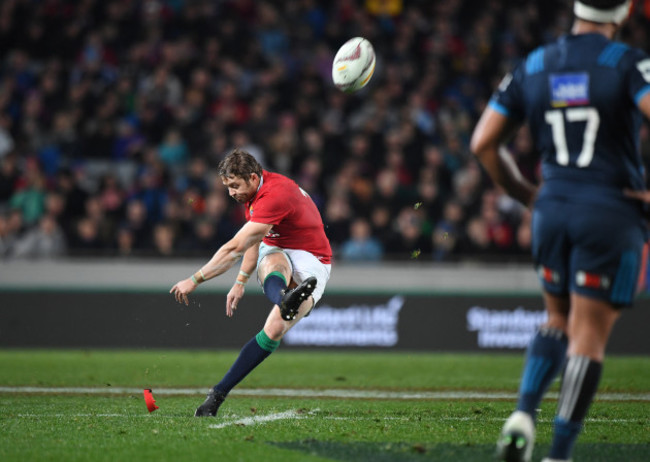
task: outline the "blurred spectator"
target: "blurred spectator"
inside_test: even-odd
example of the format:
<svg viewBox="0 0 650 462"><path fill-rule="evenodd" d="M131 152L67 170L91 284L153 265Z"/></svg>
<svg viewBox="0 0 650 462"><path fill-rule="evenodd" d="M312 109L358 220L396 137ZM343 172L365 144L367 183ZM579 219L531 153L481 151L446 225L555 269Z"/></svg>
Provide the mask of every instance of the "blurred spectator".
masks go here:
<svg viewBox="0 0 650 462"><path fill-rule="evenodd" d="M10 127L12 120L8 117L4 115L0 115L0 160L2 160L7 154L11 152L15 144L12 136L10 131Z"/></svg>
<svg viewBox="0 0 650 462"><path fill-rule="evenodd" d="M53 216L45 215L39 221L38 227L32 229L14 243L10 253L12 257L21 258L52 258L64 255L66 251L66 242L63 231L62 231Z"/></svg>
<svg viewBox="0 0 650 462"><path fill-rule="evenodd" d="M380 203L384 205L390 210L391 214L396 214L401 207L407 203L407 198L403 197L405 196L404 190L400 188L398 174L390 169L383 169L378 174L376 178L376 187L373 199L373 203Z"/></svg>
<svg viewBox="0 0 650 462"><path fill-rule="evenodd" d="M217 224L213 220L203 219L199 219L195 221L192 234L188 235L179 243L179 247L184 254L190 254L194 256L203 256L212 254L222 245L229 240L230 236L220 232Z"/></svg>
<svg viewBox="0 0 650 462"><path fill-rule="evenodd" d="M163 216L165 205L168 199L168 191L166 187L167 179L166 173L158 163L154 165L145 167L141 172L136 183L136 189L131 195L130 199L136 199L142 203L146 209L146 217L150 224L157 223Z"/></svg>
<svg viewBox="0 0 650 462"><path fill-rule="evenodd" d="M320 156L311 155L302 162L299 172L296 177L296 181L304 191L308 193L320 211L322 210L325 202L324 187L322 183L322 162Z"/></svg>
<svg viewBox="0 0 650 462"><path fill-rule="evenodd" d="M232 236L240 226L244 224L244 218L241 208L232 209L230 201L233 200L229 198L224 190L223 184L220 190L211 192L206 198L203 218L211 221L216 225L218 233L222 236Z"/></svg>
<svg viewBox="0 0 650 462"><path fill-rule="evenodd" d="M89 217L83 217L77 221L74 232L70 240L71 246L74 250L73 254L81 256L98 256L103 254L106 249L105 248L100 236L98 224Z"/></svg>
<svg viewBox="0 0 650 462"><path fill-rule="evenodd" d="M12 235L10 231L9 226L8 220L6 216L0 213L0 258L4 257L9 251L9 250L13 245L16 237Z"/></svg>
<svg viewBox="0 0 650 462"><path fill-rule="evenodd" d="M2 208L1 205L6 203L12 196L15 190L16 184L19 178L19 172L17 162L17 155L10 154L0 158L0 209Z"/></svg>
<svg viewBox="0 0 650 462"><path fill-rule="evenodd" d="M124 213L126 194L115 175L108 173L101 178L99 187L98 196L101 207L112 220L115 221L119 219Z"/></svg>
<svg viewBox="0 0 650 462"><path fill-rule="evenodd" d="M102 249L108 249L114 240L114 235L116 224L108 214L102 203L101 196L97 195L92 195L86 201L85 208L86 212L85 217L91 220L96 228L98 236Z"/></svg>
<svg viewBox="0 0 650 462"><path fill-rule="evenodd" d="M178 177L177 187L180 191L184 191L190 189L197 192L195 193L199 196L204 197L209 190L208 177L208 166L206 160L201 157L191 158L188 166L186 174Z"/></svg>
<svg viewBox="0 0 650 462"><path fill-rule="evenodd" d="M440 187L433 176L431 170L422 170L420 173L420 178L417 185L417 207L423 209L426 213L427 222L432 223L436 223L442 215L443 209L445 202L445 198L440 191Z"/></svg>
<svg viewBox="0 0 650 462"><path fill-rule="evenodd" d="M462 207L467 215L473 215L479 213L482 207L481 202L484 191L482 183L482 173L476 161L471 161L465 167L458 171L453 178L453 190L454 200L458 202Z"/></svg>
<svg viewBox="0 0 650 462"><path fill-rule="evenodd" d="M263 150L260 146L251 141L247 132L242 130L238 130L232 134L232 147L244 150L253 156L260 164L263 168L267 168L267 164Z"/></svg>
<svg viewBox="0 0 650 462"><path fill-rule="evenodd" d="M459 243L462 238L462 227L465 216L464 211L460 203L455 200L450 200L445 204L442 218L436 225L433 232L432 239L434 248L433 257L435 261L444 261L449 260L457 256L456 253L460 248Z"/></svg>
<svg viewBox="0 0 650 462"><path fill-rule="evenodd" d="M139 251L145 250L150 248L150 237L152 229L147 218L147 209L142 201L138 200L132 200L127 203L125 220L121 223L120 227L127 227L133 235L133 246L134 250Z"/></svg>
<svg viewBox="0 0 650 462"><path fill-rule="evenodd" d="M117 124L117 133L112 148L112 159L119 161L134 158L142 149L146 139L139 133L136 120L132 118L122 118Z"/></svg>
<svg viewBox="0 0 650 462"><path fill-rule="evenodd" d="M160 257L170 257L174 255L176 235L175 234L174 229L169 223L159 223L154 227L153 234L153 256Z"/></svg>
<svg viewBox="0 0 650 462"><path fill-rule="evenodd" d="M290 175L294 160L298 152L299 136L297 131L295 115L288 113L283 113L278 120L278 128L269 141L269 147L271 155L273 159L273 168L280 173Z"/></svg>
<svg viewBox="0 0 650 462"><path fill-rule="evenodd" d="M483 217L479 216L476 216L469 219L466 228L466 233L465 238L461 244L463 253L470 255L481 257L485 257L487 255L495 255L496 249L489 236L487 223Z"/></svg>
<svg viewBox="0 0 650 462"><path fill-rule="evenodd" d="M177 129L171 129L166 134L161 145L159 147L159 155L164 164L170 167L182 166L187 162L189 154L186 144L182 138L180 131Z"/></svg>
<svg viewBox="0 0 650 462"><path fill-rule="evenodd" d="M394 232L392 228L392 221L393 217L389 208L380 203L375 204L370 213L370 221L372 229L371 234L377 238L384 245L390 242L393 237Z"/></svg>
<svg viewBox="0 0 650 462"><path fill-rule="evenodd" d="M115 244L116 250L117 255L123 257L129 257L134 255L134 250L135 239L134 232L127 226L120 226L117 231Z"/></svg>
<svg viewBox="0 0 650 462"><path fill-rule="evenodd" d="M141 94L144 102L152 107L162 107L171 108L179 105L182 97L182 85L179 79L174 75L170 71L166 66L159 66L152 75L146 77L142 83L140 95Z"/></svg>
<svg viewBox="0 0 650 462"><path fill-rule="evenodd" d="M55 220L62 230L65 230L65 226L67 225L64 220L64 214L66 206L65 197L57 191L51 191L47 193L45 201L45 214Z"/></svg>
<svg viewBox="0 0 650 462"><path fill-rule="evenodd" d="M383 250L380 242L371 235L371 227L369 222L364 218L357 218L352 223L350 229L350 238L342 244L340 252L341 259L345 261L376 261L381 259L383 254Z"/></svg>
<svg viewBox="0 0 650 462"><path fill-rule="evenodd" d="M449 195L452 189L452 181L454 177L451 172L447 168L444 161L444 156L441 149L437 145L429 144L423 148L423 163L420 174L422 177L426 171L426 177L437 184L438 184L443 196Z"/></svg>
<svg viewBox="0 0 650 462"><path fill-rule="evenodd" d="M341 195L334 195L329 200L326 206L326 212L323 218L324 219L325 231L330 241L334 251L340 247L342 243L346 241L349 237L350 224L352 217L349 203L345 197Z"/></svg>
<svg viewBox="0 0 650 462"><path fill-rule="evenodd" d="M88 193L82 186L82 178L84 174L83 169L78 168L73 171L65 169L58 172L55 188L59 193L63 195L65 203L65 209L63 213L63 221L68 224L84 214L85 212L85 205Z"/></svg>
<svg viewBox="0 0 650 462"><path fill-rule="evenodd" d="M18 180L19 185L9 201L10 207L21 210L25 224L29 226L37 222L43 214L45 207L45 198L46 194L45 183L45 178L34 160L30 159L28 162L29 166L24 177Z"/></svg>
<svg viewBox="0 0 650 462"><path fill-rule="evenodd" d="M514 247L514 231L510 223L503 218L497 206L497 201L498 195L494 189L485 193L483 197L481 212L481 216L484 220L487 227L488 234L490 241L497 249L507 251L512 251Z"/></svg>
<svg viewBox="0 0 650 462"><path fill-rule="evenodd" d="M432 251L433 246L429 234L423 232L423 227L424 221L422 212L411 207L404 207L399 213L396 220L396 232L393 238L387 247L390 258L401 260L412 258L428 258Z"/></svg>

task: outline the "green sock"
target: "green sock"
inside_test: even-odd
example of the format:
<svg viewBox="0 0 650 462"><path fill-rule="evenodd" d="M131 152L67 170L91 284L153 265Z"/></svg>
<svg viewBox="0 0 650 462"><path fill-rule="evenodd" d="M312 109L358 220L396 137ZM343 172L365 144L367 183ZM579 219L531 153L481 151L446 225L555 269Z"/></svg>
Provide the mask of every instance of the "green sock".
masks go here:
<svg viewBox="0 0 650 462"><path fill-rule="evenodd" d="M256 340L259 346L264 350L271 353L277 349L281 342L280 340L276 341L269 338L263 329L256 335Z"/></svg>

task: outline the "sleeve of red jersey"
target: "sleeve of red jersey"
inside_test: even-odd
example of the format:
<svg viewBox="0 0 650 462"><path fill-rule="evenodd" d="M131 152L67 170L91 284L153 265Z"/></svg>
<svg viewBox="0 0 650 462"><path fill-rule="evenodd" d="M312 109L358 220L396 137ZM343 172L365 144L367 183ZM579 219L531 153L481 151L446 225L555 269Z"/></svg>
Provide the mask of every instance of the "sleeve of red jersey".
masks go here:
<svg viewBox="0 0 650 462"><path fill-rule="evenodd" d="M257 223L276 225L280 223L291 211L291 204L285 198L280 195L272 195L266 194L255 203L250 219L250 221Z"/></svg>

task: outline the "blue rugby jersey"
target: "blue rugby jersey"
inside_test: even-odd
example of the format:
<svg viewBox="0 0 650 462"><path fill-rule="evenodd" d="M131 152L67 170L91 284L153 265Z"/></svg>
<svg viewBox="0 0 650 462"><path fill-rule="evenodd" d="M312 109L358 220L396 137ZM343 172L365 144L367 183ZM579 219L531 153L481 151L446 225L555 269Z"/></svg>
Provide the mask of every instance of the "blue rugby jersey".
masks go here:
<svg viewBox="0 0 650 462"><path fill-rule="evenodd" d="M550 44L536 49L509 74L505 76L489 103L491 108L511 118L528 121L535 144L541 156L543 187L540 195L558 195L581 201L602 203L608 201L621 202L623 188L645 189L645 174L640 155L638 135L642 117L637 105L640 100L650 89L650 60L644 52L594 33L565 36Z"/></svg>

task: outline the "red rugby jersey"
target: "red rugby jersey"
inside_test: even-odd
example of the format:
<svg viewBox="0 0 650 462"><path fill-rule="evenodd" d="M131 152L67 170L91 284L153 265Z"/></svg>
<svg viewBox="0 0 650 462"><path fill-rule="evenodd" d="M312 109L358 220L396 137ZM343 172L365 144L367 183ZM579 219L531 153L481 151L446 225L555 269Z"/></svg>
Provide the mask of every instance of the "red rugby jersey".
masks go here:
<svg viewBox="0 0 650 462"><path fill-rule="evenodd" d="M247 221L265 224L273 224L272 228L262 241L266 244L283 248L304 250L310 252L325 264L331 263L332 252L329 241L325 234L322 219L316 206L308 194L304 191L292 180L280 174L264 171L262 185L252 200L247 203L245 213Z"/></svg>

